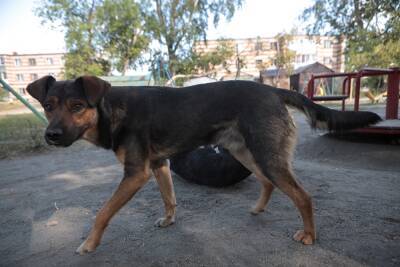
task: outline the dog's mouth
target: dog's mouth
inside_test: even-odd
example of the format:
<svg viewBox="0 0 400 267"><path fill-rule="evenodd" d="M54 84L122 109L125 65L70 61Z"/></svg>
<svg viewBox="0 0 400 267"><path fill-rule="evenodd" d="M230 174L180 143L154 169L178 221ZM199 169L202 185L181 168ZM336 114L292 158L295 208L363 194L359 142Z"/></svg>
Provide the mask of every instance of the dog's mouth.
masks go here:
<svg viewBox="0 0 400 267"><path fill-rule="evenodd" d="M60 147L67 147L71 145L72 145L73 142L67 142L63 140L57 139L59 140L50 139L45 136L46 143L49 145Z"/></svg>

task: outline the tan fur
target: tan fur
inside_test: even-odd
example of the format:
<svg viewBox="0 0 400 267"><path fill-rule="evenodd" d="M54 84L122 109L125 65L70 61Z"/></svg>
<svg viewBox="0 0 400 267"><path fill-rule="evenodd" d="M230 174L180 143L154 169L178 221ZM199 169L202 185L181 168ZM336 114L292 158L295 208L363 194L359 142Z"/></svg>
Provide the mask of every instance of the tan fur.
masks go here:
<svg viewBox="0 0 400 267"><path fill-rule="evenodd" d="M95 222L89 235L85 241L79 247L76 252L80 254L85 254L85 253L94 251L96 247L100 244L101 239L105 229L111 219L119 209L123 207L134 195L150 178L149 164L146 164L146 168L140 172L139 172L133 177L127 177L122 180L117 189L111 198L105 204L97 214Z"/></svg>
<svg viewBox="0 0 400 267"><path fill-rule="evenodd" d="M117 151L116 150L115 154L117 158L121 164L124 164L125 161L126 151L123 147L119 147Z"/></svg>
<svg viewBox="0 0 400 267"><path fill-rule="evenodd" d="M282 165L286 167L278 170L280 172L274 175L280 178L276 180L274 185L290 197L300 211L304 225L304 230L297 231L293 238L305 244L312 244L316 237L314 224L311 198L297 182L291 170L291 160L293 148L295 144L295 127L294 122L290 119L288 130L285 134L289 139L287 143L282 144L283 155L286 155L285 162L280 162L278 166ZM224 146L241 164L254 173L256 177L262 185L261 194L257 203L252 213L256 214L263 210L267 204L274 187L270 182L271 180L265 176L263 172L256 162L253 156L246 146L245 142L243 137L234 125L228 128L217 135L217 143ZM283 161L281 157L275 160Z"/></svg>
<svg viewBox="0 0 400 267"><path fill-rule="evenodd" d="M164 165L160 167L152 170L159 186L160 191L164 202L165 210L165 217L161 218L156 221L156 225L161 227L165 227L175 222L176 204L176 199L173 184L171 173L170 169L168 165Z"/></svg>
<svg viewBox="0 0 400 267"><path fill-rule="evenodd" d="M86 129L82 137L82 139L86 140L94 144L96 144L98 139L98 128L97 130L98 116L97 109L92 108L94 109L87 109L80 115L73 115L73 123L82 127L86 128Z"/></svg>
<svg viewBox="0 0 400 267"><path fill-rule="evenodd" d="M87 126L85 127L91 128L97 124L98 116L97 109L95 108L87 108L81 112L75 113L72 114L72 122L78 127Z"/></svg>

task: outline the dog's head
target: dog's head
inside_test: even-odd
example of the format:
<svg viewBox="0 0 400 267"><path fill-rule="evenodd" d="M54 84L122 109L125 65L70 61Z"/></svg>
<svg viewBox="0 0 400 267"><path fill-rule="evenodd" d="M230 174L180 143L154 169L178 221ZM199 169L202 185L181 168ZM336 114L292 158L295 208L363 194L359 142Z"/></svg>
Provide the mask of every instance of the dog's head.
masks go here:
<svg viewBox="0 0 400 267"><path fill-rule="evenodd" d="M29 94L40 102L44 110L49 123L45 133L46 142L51 145L62 146L68 146L80 138L88 131L96 127L98 119L98 114L97 107L106 93L111 87L109 83L93 76L83 76L73 80L61 81L57 81L51 76L46 76L28 85L27 90Z"/></svg>

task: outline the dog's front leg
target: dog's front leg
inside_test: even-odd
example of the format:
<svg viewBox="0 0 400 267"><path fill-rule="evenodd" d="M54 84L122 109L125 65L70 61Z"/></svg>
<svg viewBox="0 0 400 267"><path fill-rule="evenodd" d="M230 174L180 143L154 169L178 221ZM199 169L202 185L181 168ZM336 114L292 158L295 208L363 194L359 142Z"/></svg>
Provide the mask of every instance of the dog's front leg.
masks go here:
<svg viewBox="0 0 400 267"><path fill-rule="evenodd" d="M165 217L158 219L155 223L156 226L163 227L167 227L175 222L176 202L175 194L173 184L172 177L167 159L162 161L152 165L152 169L155 177L159 186L160 191L162 196L165 208Z"/></svg>
<svg viewBox="0 0 400 267"><path fill-rule="evenodd" d="M93 252L100 243L103 233L109 222L115 213L128 202L141 187L148 181L150 176L150 172L149 167L145 167L139 171L129 172L125 171L125 176L119 185L118 188L113 195L105 204L97 214L96 217L95 222L89 235L85 241L79 246L76 252L82 255L88 252Z"/></svg>

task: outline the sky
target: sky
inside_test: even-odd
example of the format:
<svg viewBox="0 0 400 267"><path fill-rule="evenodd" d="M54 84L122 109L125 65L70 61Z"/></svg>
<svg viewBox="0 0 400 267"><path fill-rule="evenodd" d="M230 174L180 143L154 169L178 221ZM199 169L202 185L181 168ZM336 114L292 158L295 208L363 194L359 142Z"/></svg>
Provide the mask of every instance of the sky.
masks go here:
<svg viewBox="0 0 400 267"><path fill-rule="evenodd" d="M230 38L271 37L284 30L289 31L295 26L301 29L298 18L304 9L312 4L312 0L246 0L241 10L237 11L231 22L221 21L218 27L214 28L211 22L208 32L208 39L217 39L221 37ZM50 29L49 25L41 25L40 19L34 15L33 9L37 4L39 0L0 0L0 53L13 53L11 52L26 53L65 52L65 47L62 31Z"/></svg>

